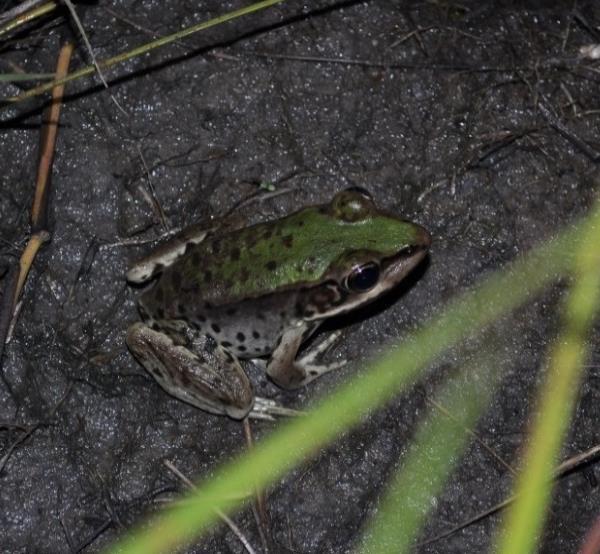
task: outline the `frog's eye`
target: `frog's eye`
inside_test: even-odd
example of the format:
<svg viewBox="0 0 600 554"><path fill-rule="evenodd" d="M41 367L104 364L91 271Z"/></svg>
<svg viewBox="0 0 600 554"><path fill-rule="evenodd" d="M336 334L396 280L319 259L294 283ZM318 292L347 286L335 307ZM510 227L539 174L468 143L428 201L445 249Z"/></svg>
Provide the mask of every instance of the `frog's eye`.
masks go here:
<svg viewBox="0 0 600 554"><path fill-rule="evenodd" d="M380 270L379 266L374 262L370 262L354 269L350 275L346 278L346 288L354 292L366 292L375 286L379 280Z"/></svg>
<svg viewBox="0 0 600 554"><path fill-rule="evenodd" d="M370 200L374 200L370 192L364 188L359 186L353 186L345 189L345 190L349 192L354 192L360 194L364 197Z"/></svg>

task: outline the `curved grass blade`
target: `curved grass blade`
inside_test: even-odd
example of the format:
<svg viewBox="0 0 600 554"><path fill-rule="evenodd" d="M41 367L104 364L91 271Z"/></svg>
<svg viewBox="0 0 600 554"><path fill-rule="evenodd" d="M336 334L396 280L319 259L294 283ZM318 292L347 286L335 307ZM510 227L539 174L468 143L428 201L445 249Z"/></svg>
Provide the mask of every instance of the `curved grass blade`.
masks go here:
<svg viewBox="0 0 600 554"><path fill-rule="evenodd" d="M439 395L438 402L454 417L450 418L437 410L432 410L425 421L421 423L402 466L396 473L381 503L377 516L366 529L360 554L403 554L411 551L430 510L435 507L432 500L439 494L467 445L470 437L467 429L474 427L477 420L485 410L502 374L498 351L491 353L485 352L463 369L457 378L450 380Z"/></svg>
<svg viewBox="0 0 600 554"><path fill-rule="evenodd" d="M525 454L524 468L519 477L515 489L516 499L506 516L505 526L497 542L497 551L504 554L535 552L549 505L553 483L553 470L559 457L561 445L568 430L577 396L588 348L587 342L594 319L600 306L600 216L596 213L584 229L583 239L576 250L573 265L575 279L570 288L563 307L563 331L556 340L549 355L547 376L539 397L535 420Z"/></svg>

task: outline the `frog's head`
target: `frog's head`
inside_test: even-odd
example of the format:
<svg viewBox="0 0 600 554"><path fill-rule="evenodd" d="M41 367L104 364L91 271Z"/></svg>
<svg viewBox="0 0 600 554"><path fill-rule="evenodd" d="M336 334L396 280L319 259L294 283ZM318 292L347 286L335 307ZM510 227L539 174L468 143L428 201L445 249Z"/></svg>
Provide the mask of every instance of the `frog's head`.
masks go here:
<svg viewBox="0 0 600 554"><path fill-rule="evenodd" d="M336 194L330 203L320 207L320 214L335 223L328 227L329 236L326 241L321 241L323 249L319 257L329 259L329 264L316 285L305 290L301 303L304 320L322 319L348 311L375 299L398 284L426 255L431 243L431 238L427 230L420 226L378 209L368 191L358 187L353 187Z"/></svg>

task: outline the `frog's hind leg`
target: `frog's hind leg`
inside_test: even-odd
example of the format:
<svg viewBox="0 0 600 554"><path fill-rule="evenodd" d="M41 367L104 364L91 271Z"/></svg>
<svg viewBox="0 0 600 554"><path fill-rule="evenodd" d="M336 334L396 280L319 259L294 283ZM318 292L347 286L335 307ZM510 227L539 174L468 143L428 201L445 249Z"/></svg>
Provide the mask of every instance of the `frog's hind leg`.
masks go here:
<svg viewBox="0 0 600 554"><path fill-rule="evenodd" d="M129 328L127 336L127 344L134 355L166 392L188 403L206 411L217 414L225 414L235 419L241 419L247 416L254 404L254 396L251 383L237 360L214 343L196 355L185 346L178 344L167 334L155 331L143 323L136 323Z"/></svg>
<svg viewBox="0 0 600 554"><path fill-rule="evenodd" d="M296 359L297 352L304 340L313 333L315 329L303 325L289 330L283 334L279 343L273 352L266 368L267 373L275 383L284 388L291 389L302 387L311 381L328 372L339 368L346 364L346 360L325 364L318 364L314 363L317 356L321 354L331 346L341 334L339 331L333 333L326 339L307 352L303 357Z"/></svg>
<svg viewBox="0 0 600 554"><path fill-rule="evenodd" d="M127 273L127 281L140 284L147 281L157 275L166 267L170 266L185 253L187 249L197 244L201 243L212 229L207 228L201 224L197 224L185 228L170 239L160 245L147 256L134 264Z"/></svg>

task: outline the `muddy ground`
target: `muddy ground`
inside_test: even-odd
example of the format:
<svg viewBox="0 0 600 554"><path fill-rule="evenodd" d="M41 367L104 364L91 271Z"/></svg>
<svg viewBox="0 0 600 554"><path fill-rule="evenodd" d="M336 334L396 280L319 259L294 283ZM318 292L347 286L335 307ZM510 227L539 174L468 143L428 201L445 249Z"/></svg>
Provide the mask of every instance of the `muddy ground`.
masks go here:
<svg viewBox="0 0 600 554"><path fill-rule="evenodd" d="M193 36L107 71L110 91L90 79L68 85L56 152L50 208L51 242L42 250L29 277L16 327L5 350L0 385L0 531L3 552L97 552L182 485L162 464L168 459L193 480L209 476L215 466L245 448L241 423L201 412L166 395L127 352L123 337L136 316L135 301L139 291L127 286L124 277L128 265L153 245L125 246L127 240L155 239L170 230L226 213L236 203L256 195L239 213L251 222L279 216L311 203L327 201L337 190L354 184L369 188L379 205L426 225L435 239L428 262L404 290L360 314L336 323L344 328L343 338L329 357L351 359L351 364L295 393L283 392L256 371L250 371L260 393L300 409L361 370L365 360L441 309L449 299L588 211L600 182L600 62L580 57L580 47L600 43L600 5L596 2L380 2L289 2ZM280 552L349 553L428 407L425 400L444 376L462 365L460 351L444 356L420 385L365 421L358 429L268 491L272 536ZM556 286L531 302L501 328L508 374L476 432L506 462L517 466L544 353L558 326L556 307L562 288ZM0 173L0 277L14 263L27 238L38 151L41 98L2 110ZM98 59L104 59L162 35L242 6L242 2L124 1L82 4L78 9ZM478 443L471 444L435 505L421 539L433 537L507 497L511 473ZM559 482L540 550L549 553L574 553L600 510L598 466L590 463ZM74 35L63 11L17 33L0 38L0 71L53 72L60 43ZM600 407L598 351L594 348L563 459L598 444ZM421 553L485 552L500 518L494 515L440 541L414 549ZM240 553L243 546L225 526L187 551L196 553ZM262 547L251 511L238 514L234 520L260 552ZM85 65L90 60L80 39L71 68ZM257 441L277 424L254 423ZM26 86L3 84L1 97L16 94ZM283 194L262 197L265 186ZM15 4L3 1L0 13Z"/></svg>

